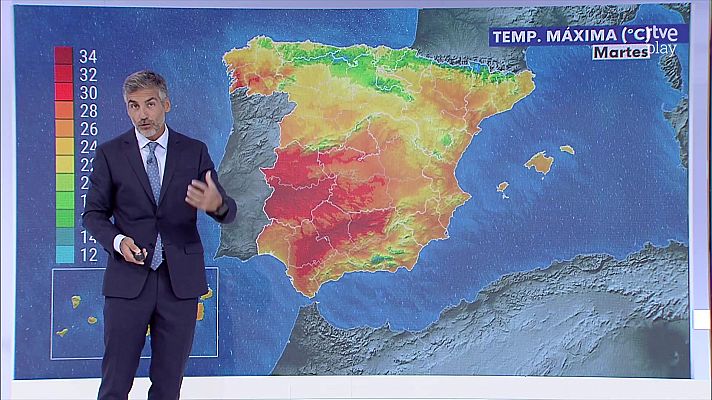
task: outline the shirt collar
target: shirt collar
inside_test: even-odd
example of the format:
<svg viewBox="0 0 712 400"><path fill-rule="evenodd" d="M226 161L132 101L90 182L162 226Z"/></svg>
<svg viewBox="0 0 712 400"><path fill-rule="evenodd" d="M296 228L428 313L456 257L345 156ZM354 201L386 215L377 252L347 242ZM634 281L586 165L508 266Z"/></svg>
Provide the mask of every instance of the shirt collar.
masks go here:
<svg viewBox="0 0 712 400"><path fill-rule="evenodd" d="M165 124L164 132L155 142L159 144L162 147L167 150L169 131L167 124ZM135 134L137 138L139 149L144 148L147 144L152 142L135 129Z"/></svg>

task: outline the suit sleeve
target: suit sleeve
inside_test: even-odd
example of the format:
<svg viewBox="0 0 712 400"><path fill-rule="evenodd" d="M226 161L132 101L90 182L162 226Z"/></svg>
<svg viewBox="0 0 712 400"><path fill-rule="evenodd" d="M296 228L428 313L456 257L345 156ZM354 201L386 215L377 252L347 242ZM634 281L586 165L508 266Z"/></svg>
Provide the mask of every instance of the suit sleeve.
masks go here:
<svg viewBox="0 0 712 400"><path fill-rule="evenodd" d="M113 187L110 170L108 164L103 148L99 147L96 152L93 163L93 170L90 176L90 186L86 196L86 203L84 211L82 215L82 224L90 233L104 248L109 254L113 254L114 250L113 242L116 235L121 233L116 227L111 220L114 208L113 199Z"/></svg>
<svg viewBox="0 0 712 400"><path fill-rule="evenodd" d="M205 213L217 222L223 224L231 223L236 219L237 211L237 207L235 202L226 192L219 182L217 171L215 171L213 162L208 152L207 146L202 142L201 151L200 175L205 182L205 176L208 171L211 171L211 176L217 187L224 201L228 206L228 211L221 219L213 213Z"/></svg>

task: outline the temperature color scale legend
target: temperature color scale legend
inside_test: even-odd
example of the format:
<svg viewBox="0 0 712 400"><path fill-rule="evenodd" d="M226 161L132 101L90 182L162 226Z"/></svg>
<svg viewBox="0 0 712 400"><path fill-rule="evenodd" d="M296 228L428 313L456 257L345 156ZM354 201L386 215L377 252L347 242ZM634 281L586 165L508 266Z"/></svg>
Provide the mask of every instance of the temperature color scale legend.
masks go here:
<svg viewBox="0 0 712 400"><path fill-rule="evenodd" d="M74 237L75 219L75 193L74 156L75 152L74 139L73 62L73 52L71 47L55 47L54 79L55 99L55 126L56 204L56 216L55 220L56 236L56 264L63 264L74 263L74 255L75 241Z"/></svg>

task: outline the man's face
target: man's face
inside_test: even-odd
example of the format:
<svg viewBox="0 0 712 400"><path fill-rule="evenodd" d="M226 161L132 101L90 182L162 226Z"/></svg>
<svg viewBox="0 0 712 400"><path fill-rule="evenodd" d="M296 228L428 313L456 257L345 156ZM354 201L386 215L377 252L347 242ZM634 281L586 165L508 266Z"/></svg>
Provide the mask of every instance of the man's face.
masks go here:
<svg viewBox="0 0 712 400"><path fill-rule="evenodd" d="M164 132L165 126L165 113L169 112L171 107L169 98L161 102L158 88L148 88L139 90L127 94L127 111L135 128L144 136L150 140L155 140Z"/></svg>

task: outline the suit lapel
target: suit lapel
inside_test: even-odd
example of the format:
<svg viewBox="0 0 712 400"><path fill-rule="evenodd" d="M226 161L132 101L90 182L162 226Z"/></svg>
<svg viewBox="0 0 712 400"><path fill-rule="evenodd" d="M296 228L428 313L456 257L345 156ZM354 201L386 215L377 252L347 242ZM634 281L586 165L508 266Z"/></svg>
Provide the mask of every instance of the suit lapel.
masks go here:
<svg viewBox="0 0 712 400"><path fill-rule="evenodd" d="M175 171L176 167L180 160L180 155L182 148L182 139L178 133L169 128L169 134L165 169L162 182L158 204L160 206L165 196L165 194Z"/></svg>
<svg viewBox="0 0 712 400"><path fill-rule="evenodd" d="M138 179L146 194L154 205L155 203L152 191L139 149L134 130L132 130L124 134L123 147L123 151L127 158L129 163Z"/></svg>

